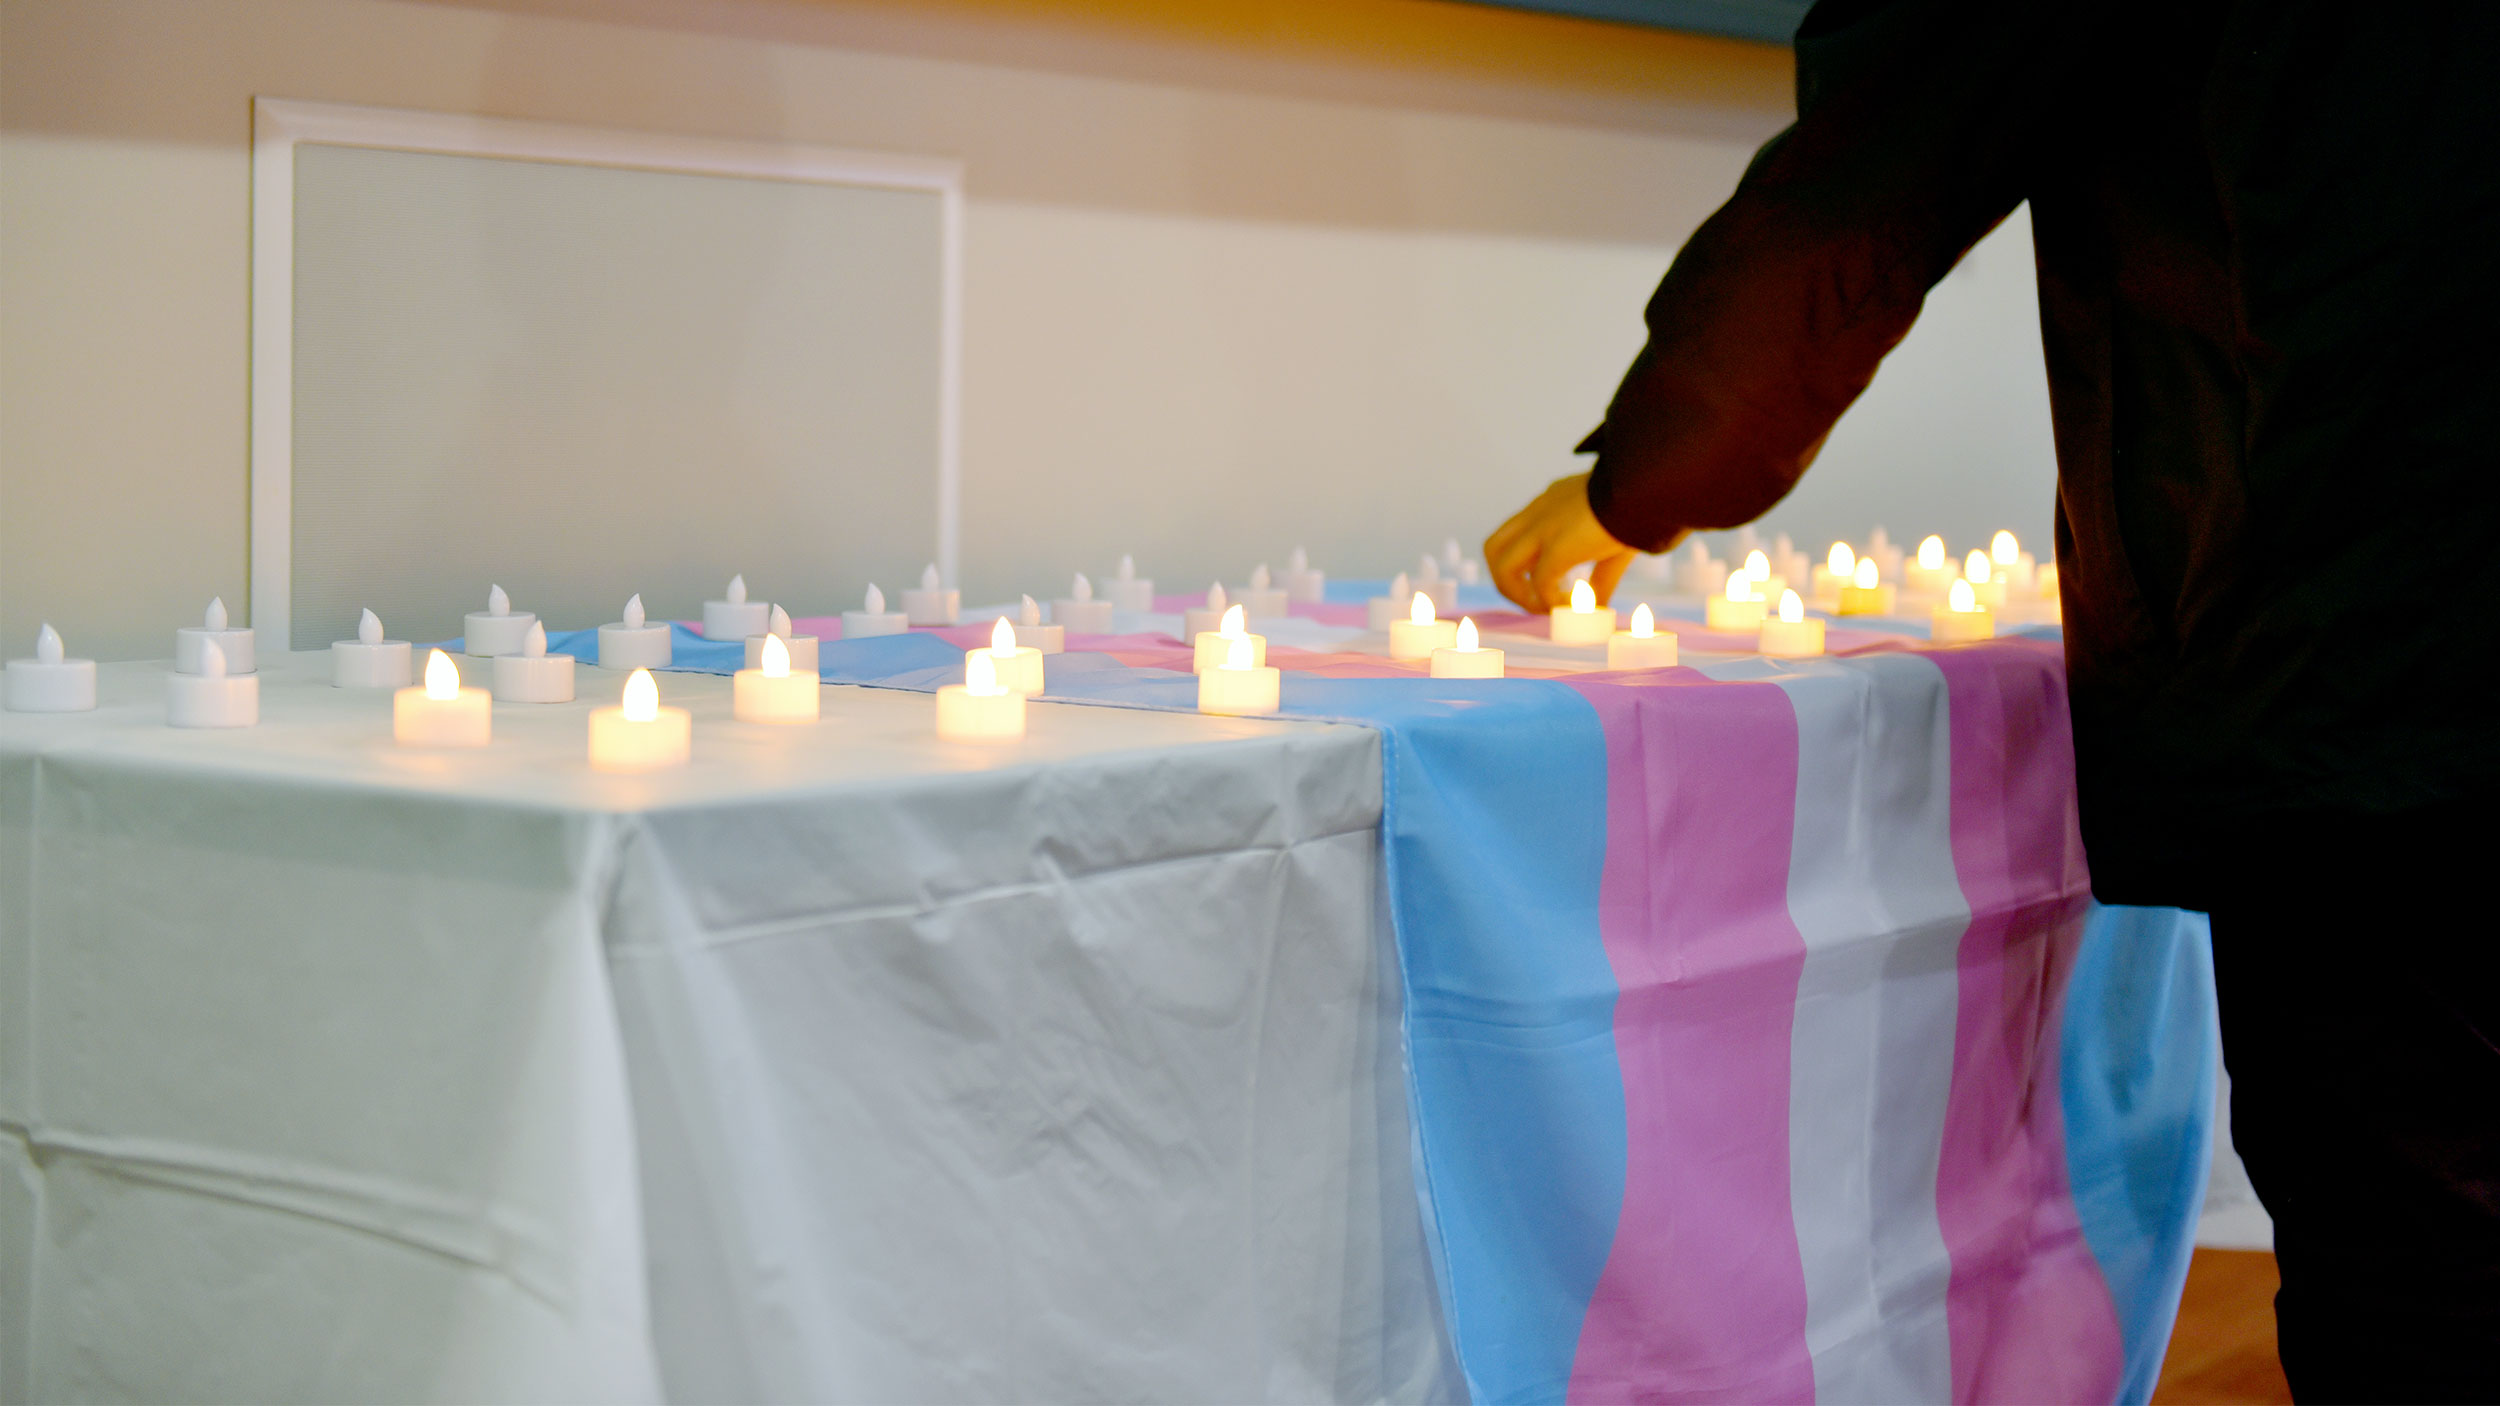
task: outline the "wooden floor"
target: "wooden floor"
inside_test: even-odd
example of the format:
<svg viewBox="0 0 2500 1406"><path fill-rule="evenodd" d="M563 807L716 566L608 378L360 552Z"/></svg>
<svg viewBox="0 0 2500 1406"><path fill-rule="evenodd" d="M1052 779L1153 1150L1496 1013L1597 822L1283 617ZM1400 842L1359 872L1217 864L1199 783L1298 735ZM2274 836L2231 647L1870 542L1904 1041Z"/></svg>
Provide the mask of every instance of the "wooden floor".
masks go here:
<svg viewBox="0 0 2500 1406"><path fill-rule="evenodd" d="M2155 1403L2289 1403L2293 1401L2277 1360L2272 1298L2279 1284L2274 1257L2266 1252L2198 1248L2194 1253L2176 1326L2153 1399Z"/></svg>

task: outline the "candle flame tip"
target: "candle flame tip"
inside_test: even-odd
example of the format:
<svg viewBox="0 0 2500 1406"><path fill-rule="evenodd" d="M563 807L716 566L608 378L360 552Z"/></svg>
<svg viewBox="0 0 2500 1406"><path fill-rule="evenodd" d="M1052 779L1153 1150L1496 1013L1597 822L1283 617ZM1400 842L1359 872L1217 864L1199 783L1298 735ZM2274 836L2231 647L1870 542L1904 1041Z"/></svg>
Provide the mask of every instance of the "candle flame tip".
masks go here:
<svg viewBox="0 0 2500 1406"><path fill-rule="evenodd" d="M39 662L49 664L61 662L64 656L64 644L59 632L48 622L43 622L40 627L37 639L35 657Z"/></svg>
<svg viewBox="0 0 2500 1406"><path fill-rule="evenodd" d="M426 697L432 700L442 701L456 698L461 687L457 668L444 650L436 648L429 651L423 679Z"/></svg>

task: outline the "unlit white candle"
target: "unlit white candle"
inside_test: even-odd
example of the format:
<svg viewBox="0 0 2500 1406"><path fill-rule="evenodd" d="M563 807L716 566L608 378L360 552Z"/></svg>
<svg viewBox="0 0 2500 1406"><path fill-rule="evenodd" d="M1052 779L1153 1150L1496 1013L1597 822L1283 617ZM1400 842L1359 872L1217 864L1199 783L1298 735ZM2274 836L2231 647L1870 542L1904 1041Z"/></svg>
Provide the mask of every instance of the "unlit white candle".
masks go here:
<svg viewBox="0 0 2500 1406"><path fill-rule="evenodd" d="M597 635L600 667L609 669L664 668L673 661L673 629L665 622L648 622L641 596L637 592L626 602L620 621L600 626Z"/></svg>
<svg viewBox="0 0 2500 1406"><path fill-rule="evenodd" d="M95 660L66 657L63 639L48 621L40 626L33 656L8 660L5 671L5 707L16 712L66 712L92 710L97 703Z"/></svg>

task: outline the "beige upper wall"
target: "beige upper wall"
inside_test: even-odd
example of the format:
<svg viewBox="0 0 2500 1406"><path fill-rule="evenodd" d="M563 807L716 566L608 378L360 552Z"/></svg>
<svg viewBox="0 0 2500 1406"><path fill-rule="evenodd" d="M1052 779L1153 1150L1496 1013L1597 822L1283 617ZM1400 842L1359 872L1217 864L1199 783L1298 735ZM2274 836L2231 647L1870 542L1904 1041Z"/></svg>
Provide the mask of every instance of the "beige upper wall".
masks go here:
<svg viewBox="0 0 2500 1406"><path fill-rule="evenodd" d="M1374 570L1448 532L1474 537L1520 493L1555 470L1638 339L1637 304L1676 243L1724 195L1753 145L1785 119L1789 63L1775 50L1419 0L770 4L717 0L419 4L364 0L7 0L0 4L0 641L16 642L47 617L101 657L152 656L212 592L240 602L246 585L250 99L270 95L962 156L968 167L964 583L973 599L1044 588L1127 548L1174 581L1239 570L1300 540L1343 572Z"/></svg>

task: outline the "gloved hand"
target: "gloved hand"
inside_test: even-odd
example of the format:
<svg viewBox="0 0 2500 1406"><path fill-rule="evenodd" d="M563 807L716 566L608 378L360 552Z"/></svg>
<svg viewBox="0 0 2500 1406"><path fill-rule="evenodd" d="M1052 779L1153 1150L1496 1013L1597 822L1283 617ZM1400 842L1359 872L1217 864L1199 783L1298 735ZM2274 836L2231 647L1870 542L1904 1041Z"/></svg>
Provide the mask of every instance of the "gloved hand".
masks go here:
<svg viewBox="0 0 2500 1406"><path fill-rule="evenodd" d="M1486 539L1483 555L1493 582L1507 598L1534 614L1569 604L1568 570L1582 563L1595 563L1589 581L1599 603L1606 604L1637 553L1605 531L1590 508L1587 491L1590 474L1582 473L1558 479Z"/></svg>

